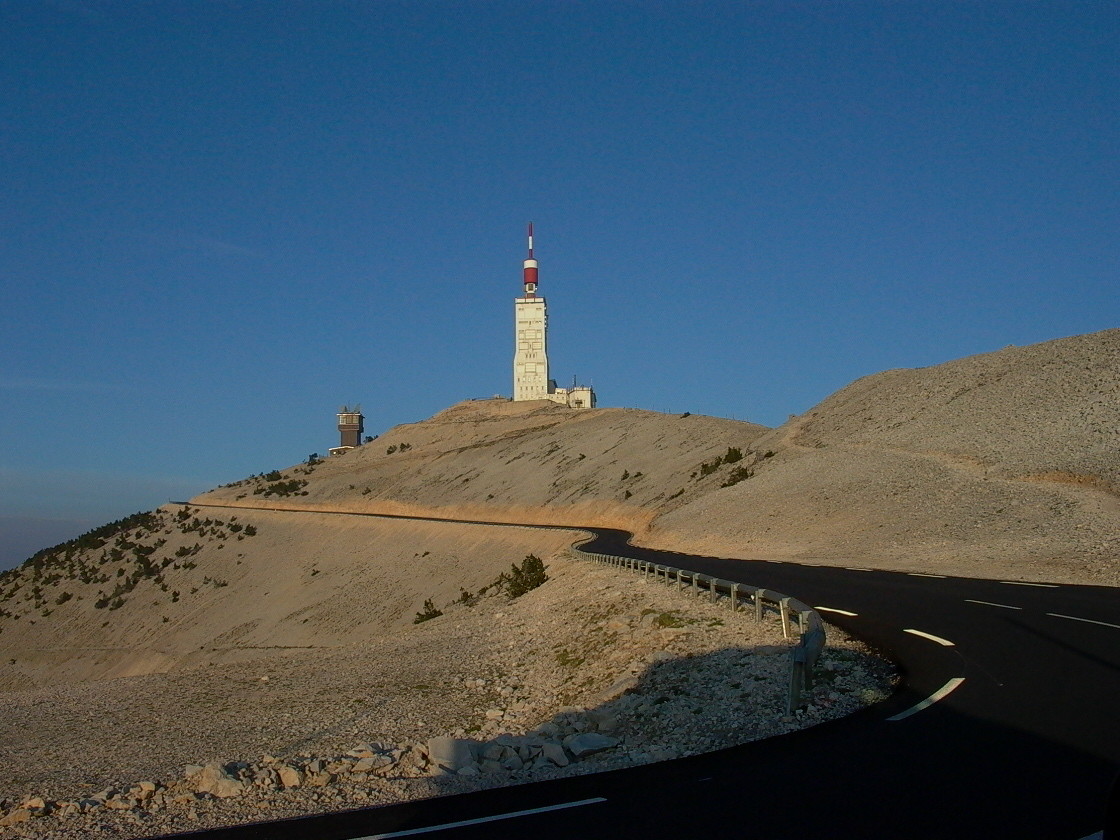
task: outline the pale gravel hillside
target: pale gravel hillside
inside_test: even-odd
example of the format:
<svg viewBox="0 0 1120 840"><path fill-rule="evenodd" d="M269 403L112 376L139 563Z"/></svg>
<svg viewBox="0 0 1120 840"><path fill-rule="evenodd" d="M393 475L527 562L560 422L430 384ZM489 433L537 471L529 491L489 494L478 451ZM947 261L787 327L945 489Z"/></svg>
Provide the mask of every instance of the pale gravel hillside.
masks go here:
<svg viewBox="0 0 1120 840"><path fill-rule="evenodd" d="M368 445L325 461L305 477L298 467L282 470L284 479L307 480L298 497L254 494L268 485L262 480L241 482L199 496L194 501L308 507L524 522L594 524L640 530L656 513L678 506L703 489L690 477L704 461L735 447L745 450L768 429L757 425L697 415L668 415L650 411L615 408L576 411L544 401L518 403L497 399L462 402L422 422L397 426Z"/></svg>
<svg viewBox="0 0 1120 840"><path fill-rule="evenodd" d="M15 701L12 727L88 728L90 723L55 702L90 693L92 708L112 703L129 681L82 682L104 677L137 676L139 685L191 687L198 674L213 676L204 704L250 701L239 748L256 749L252 702L267 702L261 667L290 674L294 688L278 723L282 731L311 703L350 691L332 678L334 664L361 650L352 675L396 666L366 656L399 637L428 598L445 606L465 588L476 591L530 553L553 559L574 539L571 530L360 517L338 512L386 513L556 525L629 527L645 545L733 557L801 560L972 576L1120 585L1120 329L968 358L921 370L892 371L863 378L776 430L717 418L623 409L569 410L549 403L463 402L423 422L396 427L369 445L338 457L247 479L153 514L106 537L48 552L0 577L0 692ZM82 748L55 747L43 758L77 779ZM178 748L155 750L152 767L184 760ZM349 721L355 714L323 700L315 708ZM490 636L457 639L464 659ZM336 799L301 799L298 808L339 807ZM101 732L100 756L113 756L113 732ZM152 700L138 704L133 723L149 720ZM480 658L517 648L498 640L499 650L478 650ZM418 726L435 708L415 711ZM637 640L640 622L625 624ZM94 775L112 774L111 760Z"/></svg>
<svg viewBox="0 0 1120 840"><path fill-rule="evenodd" d="M1120 329L976 356L925 369L892 371L858 380L803 415L755 441L756 448L773 450L776 455L759 463L751 480L702 496L658 519L643 539L651 544L734 556L802 559L976 576L1120 584Z"/></svg>
<svg viewBox="0 0 1120 840"><path fill-rule="evenodd" d="M775 614L756 624L752 611L730 612L725 598L718 604L637 575L560 556L548 559L548 582L514 600L497 593L449 607L436 619L340 647L275 652L249 663L202 665L176 672L0 693L0 836L28 838L129 838L427 797L619 768L711 750L785 732L850 713L890 692L890 669L831 627L818 681L798 714L786 715L790 645ZM429 738L448 735L471 739L475 746L471 773L446 774L429 761ZM247 781L215 796L184 765L220 762ZM569 738L587 732L604 742L579 760ZM385 755L378 764L357 767L351 748ZM501 743L517 747L519 759L494 749ZM283 778L275 771L285 767L296 776ZM133 787L148 779L148 794Z"/></svg>
<svg viewBox="0 0 1120 840"><path fill-rule="evenodd" d="M890 371L858 380L819 404L791 430L790 442L804 446L861 445L962 459L993 476L1017 478L1061 478L1120 491L1120 328L969 357L928 368Z"/></svg>
<svg viewBox="0 0 1120 840"><path fill-rule="evenodd" d="M376 628L408 622L427 597L448 598L484 583L529 553L548 554L571 541L568 532L391 522L335 515L265 511L263 507L415 514L470 519L626 527L644 544L734 557L806 560L975 576L1120 584L1120 329L977 356L925 369L892 371L859 380L777 430L711 417L622 409L574 411L544 402L468 401L421 422L396 427L365 447L315 465L299 465L202 494L195 502L242 508L202 508L197 517L224 521L189 533L172 521L139 541L58 558L39 571L25 567L0 578L0 688L92 676L141 673L259 654L271 646L334 645L368 637ZM137 549L168 566L138 578ZM234 516L259 528L252 538L231 532Z"/></svg>
<svg viewBox="0 0 1120 840"><path fill-rule="evenodd" d="M0 692L97 677L127 676L257 658L285 650L327 649L361 641L409 624L429 597L442 604L459 596L461 586L476 591L531 553L546 557L571 544L574 532L545 528L492 527L320 514L173 506L156 511L157 528L131 530L86 554L88 566L102 575L86 583L76 576L53 580L68 567L48 565L38 577L26 569L0 580L0 607L9 614L0 619ZM112 595L138 568L132 552L156 546L150 556L160 575L139 578L134 588L120 595L121 605L97 607L100 597ZM246 537L247 525L257 532Z"/></svg>

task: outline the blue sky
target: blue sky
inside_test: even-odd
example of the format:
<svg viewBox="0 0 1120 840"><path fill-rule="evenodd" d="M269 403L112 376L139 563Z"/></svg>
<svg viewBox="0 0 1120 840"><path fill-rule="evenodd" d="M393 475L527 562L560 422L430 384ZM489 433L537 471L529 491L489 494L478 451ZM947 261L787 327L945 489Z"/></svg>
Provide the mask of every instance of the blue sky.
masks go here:
<svg viewBox="0 0 1120 840"><path fill-rule="evenodd" d="M861 375L1118 326L1120 13L1112 2L404 2L126 2L111 0L0 3L0 161L0 567L100 523L263 470L289 465L336 444L334 413L341 403L362 403L369 434L426 417L464 398L511 393L512 299L518 293L526 221L534 221L542 290L550 302L550 365L557 380L594 382L602 405L712 414L776 425Z"/></svg>

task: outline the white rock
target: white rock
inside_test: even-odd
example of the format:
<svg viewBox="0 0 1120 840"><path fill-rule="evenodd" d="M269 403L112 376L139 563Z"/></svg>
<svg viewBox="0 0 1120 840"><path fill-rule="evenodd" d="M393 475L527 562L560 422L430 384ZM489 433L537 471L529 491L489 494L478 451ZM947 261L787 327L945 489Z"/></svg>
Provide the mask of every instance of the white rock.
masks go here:
<svg viewBox="0 0 1120 840"><path fill-rule="evenodd" d="M594 732L588 732L569 736L564 739L564 746L577 758L597 753L615 746L619 743L619 739Z"/></svg>
<svg viewBox="0 0 1120 840"><path fill-rule="evenodd" d="M435 737L428 740L428 754L430 762L436 767L445 772L456 773L464 767L473 765L474 761L472 750L473 741L447 737Z"/></svg>

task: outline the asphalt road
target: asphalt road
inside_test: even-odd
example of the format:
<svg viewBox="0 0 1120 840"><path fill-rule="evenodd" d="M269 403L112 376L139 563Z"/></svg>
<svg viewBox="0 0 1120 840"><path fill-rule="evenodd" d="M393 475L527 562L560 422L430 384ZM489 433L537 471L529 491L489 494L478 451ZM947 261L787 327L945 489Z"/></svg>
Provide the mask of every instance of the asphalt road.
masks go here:
<svg viewBox="0 0 1120 840"><path fill-rule="evenodd" d="M1114 782L1120 762L1120 589L1059 584L1046 585L674 554L630 546L626 532L586 528L597 536L584 550L649 560L785 592L820 609L824 618L879 649L902 669L903 685L893 698L852 716L795 733L699 756L624 770L405 804L197 833L208 838L347 838L426 836L461 839L506 836L544 838L673 838L702 836L748 838L995 838L1079 840L1107 827L1106 838L1120 838Z"/></svg>

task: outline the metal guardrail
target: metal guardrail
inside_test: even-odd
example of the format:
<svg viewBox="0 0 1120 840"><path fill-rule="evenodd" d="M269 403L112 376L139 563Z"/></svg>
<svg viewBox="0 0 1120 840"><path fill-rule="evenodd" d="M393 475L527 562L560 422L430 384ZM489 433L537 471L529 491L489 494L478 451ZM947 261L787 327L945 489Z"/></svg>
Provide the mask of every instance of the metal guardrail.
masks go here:
<svg viewBox="0 0 1120 840"><path fill-rule="evenodd" d="M689 591L696 597L707 596L712 604L726 596L731 611L753 611L755 622L761 622L769 609L780 617L784 638L791 639L795 624L800 640L790 651L791 665L787 712L792 714L801 704L801 693L812 686L813 670L825 643L824 626L818 612L799 600L775 591L722 579L696 572L634 559L588 552L573 545L575 555L594 562L634 572L682 592Z"/></svg>

